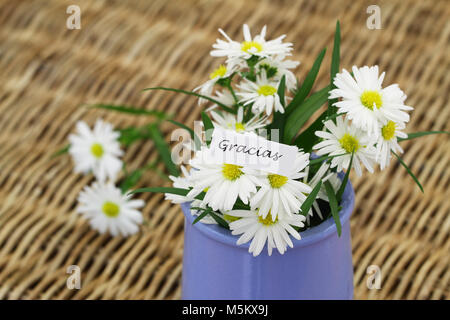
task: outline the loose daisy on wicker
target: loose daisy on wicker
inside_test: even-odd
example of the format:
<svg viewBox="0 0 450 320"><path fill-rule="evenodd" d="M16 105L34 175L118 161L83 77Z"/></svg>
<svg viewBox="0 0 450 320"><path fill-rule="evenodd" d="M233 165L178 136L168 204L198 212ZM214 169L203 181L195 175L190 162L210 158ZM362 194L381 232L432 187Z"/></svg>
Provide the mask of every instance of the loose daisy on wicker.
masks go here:
<svg viewBox="0 0 450 320"><path fill-rule="evenodd" d="M102 233L108 232L115 236L120 235L127 236L138 232L139 226L143 220L141 213L138 209L144 206L144 200L131 200L129 195L124 195L119 188L115 187L113 183L108 183L94 182L92 186L86 186L80 194L78 199L79 203L77 210L80 213L89 221L92 227Z"/></svg>
<svg viewBox="0 0 450 320"><path fill-rule="evenodd" d="M79 198L81 204L78 210L90 220L93 227L102 232L127 235L135 232L142 219L138 209L143 202L129 199L131 193L150 192L165 192L165 199L177 204L190 203L190 211L195 218L194 223L204 223L227 229L230 235L235 235L237 246L249 242L249 251L257 257L266 246L269 256L275 249L282 255L293 245L293 239L300 240L302 232L332 218L339 225L339 206L351 169L359 175L375 172L377 166L382 170L389 166L393 155L422 189L419 181L399 156L403 151L399 142L437 132L404 133L412 107L405 104L406 96L396 83L382 87L386 74L377 66L352 67L350 73L344 69L339 73L339 51L340 31L336 31L329 84L322 89L311 92L326 51L321 51L304 79L296 78L296 69L301 63L290 58L294 49L292 43L284 41L286 36L280 35L270 40L265 25L258 35L252 34L248 25L243 25L243 37L236 41L219 28L224 39L217 39L209 55L219 60L206 81L191 91L162 87L155 87L144 89L172 91L198 97L203 131L189 129L186 125L172 121L188 132L191 139L182 143L193 156L179 170L173 165L176 159L159 135L149 131L171 176L172 186L143 188L125 193L134 186L132 182L120 190L113 185L121 166L118 134L113 132L111 126L98 122L93 132L83 122L77 125L79 134L70 137L71 144L70 153L74 156L76 172L93 172L99 181L82 191ZM276 171L246 163L221 160L213 157L211 137L221 131L230 132L237 136L274 141L294 152L292 161ZM133 113L130 109L116 108L113 110ZM327 102L327 109L320 109Z"/></svg>
<svg viewBox="0 0 450 320"><path fill-rule="evenodd" d="M137 209L144 205L143 200L131 200L131 196L126 194L119 188L115 186L115 182L124 165L120 158L123 154L119 141L120 133L114 130L112 124L109 124L98 118L92 131L85 122L80 121L76 124L77 134L71 134L69 138L70 144L68 150L74 160L74 169L76 173L92 174L98 180L90 186L86 186L79 194L77 212L81 214L89 221L92 228L102 233L108 232L113 236L128 236L139 231L139 226L143 220L141 213Z"/></svg>

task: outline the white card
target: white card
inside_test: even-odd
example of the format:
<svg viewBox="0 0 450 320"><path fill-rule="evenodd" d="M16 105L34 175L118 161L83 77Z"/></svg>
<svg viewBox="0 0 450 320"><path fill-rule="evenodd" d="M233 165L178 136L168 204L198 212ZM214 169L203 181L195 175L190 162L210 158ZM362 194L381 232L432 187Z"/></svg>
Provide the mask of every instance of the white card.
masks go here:
<svg viewBox="0 0 450 320"><path fill-rule="evenodd" d="M288 175L295 161L297 153L297 147L270 141L253 133L237 133L237 132L220 128L215 128L212 136L212 140L209 147L209 154L214 162L221 163L228 163L257 169L272 173L283 175Z"/></svg>

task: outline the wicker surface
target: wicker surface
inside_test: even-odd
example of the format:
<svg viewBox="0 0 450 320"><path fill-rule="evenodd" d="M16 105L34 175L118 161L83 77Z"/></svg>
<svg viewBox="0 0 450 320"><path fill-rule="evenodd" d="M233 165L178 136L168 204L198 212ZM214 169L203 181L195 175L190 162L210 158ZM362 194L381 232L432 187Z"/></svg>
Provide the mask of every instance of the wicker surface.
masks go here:
<svg viewBox="0 0 450 320"><path fill-rule="evenodd" d="M379 64L387 73L386 83L399 83L408 95L408 104L416 107L407 131L430 130L449 130L450 57L449 53L450 5L448 1L380 1L383 30L368 30L366 8L372 2L340 1L165 1L74 1L82 7L81 30L67 30L65 9L72 1L2 1L0 7L0 299L166 299L179 298L183 241L183 217L179 208L163 201L161 195L141 195L148 202L143 212L147 222L140 233L127 239L98 235L74 210L78 193L92 178L73 174L71 161L68 156L50 160L51 154L65 144L77 120L83 119L92 124L99 115L119 127L144 124L146 119L86 109L79 104L102 102L125 103L147 108L165 110L176 115L176 119L189 125L200 115L194 98L164 92L141 93L142 88L154 85L191 89L204 81L215 63L207 54L221 27L234 37L241 37L241 25L246 22L256 30L266 23L271 37L286 33L295 46L295 58L303 62L296 73L302 79L321 48L328 46L328 53L316 87L321 87L328 81L330 52L336 18L341 20L343 39L341 51L343 67L350 68L352 64ZM450 299L450 217L449 213L450 139L444 136L430 136L405 144L405 160L423 183L426 194L421 193L402 167L394 165L384 172L351 179L357 191L356 208L352 218L355 298ZM151 141L127 148L125 159L133 169L143 165L157 155ZM82 272L82 289L69 291L66 286L68 265L79 265ZM382 272L381 290L369 290L366 285L368 265L379 265ZM164 183L155 174L147 173L140 185L155 186ZM163 127L168 136L173 127L168 125Z"/></svg>

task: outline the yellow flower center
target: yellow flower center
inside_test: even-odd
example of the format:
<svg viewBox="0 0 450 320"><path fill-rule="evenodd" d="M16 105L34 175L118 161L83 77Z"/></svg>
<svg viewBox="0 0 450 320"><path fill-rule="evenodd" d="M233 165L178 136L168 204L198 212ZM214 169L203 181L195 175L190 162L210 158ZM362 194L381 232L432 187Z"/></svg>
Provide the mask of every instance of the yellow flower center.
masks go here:
<svg viewBox="0 0 450 320"><path fill-rule="evenodd" d="M259 216L258 219L259 223L260 223L266 226L270 226L276 224L278 221L278 217L275 218L275 220L274 222L271 213L269 212L266 217L267 218L262 218L262 216Z"/></svg>
<svg viewBox="0 0 450 320"><path fill-rule="evenodd" d="M101 158L103 156L104 152L102 145L98 143L93 143L91 147L91 153L97 158Z"/></svg>
<svg viewBox="0 0 450 320"><path fill-rule="evenodd" d="M250 52L251 49L256 49L256 51L257 52L261 52L262 50L262 46L260 43L253 41L243 41L241 45L241 50L247 53L254 53L255 51L255 50L253 50Z"/></svg>
<svg viewBox="0 0 450 320"><path fill-rule="evenodd" d="M226 220L230 222L231 222L241 219L240 217L237 217L226 214L225 215L224 213L223 218Z"/></svg>
<svg viewBox="0 0 450 320"><path fill-rule="evenodd" d="M272 188L280 188L285 184L287 183L288 179L287 177L281 175L275 174L269 174L268 177L269 182Z"/></svg>
<svg viewBox="0 0 450 320"><path fill-rule="evenodd" d="M211 73L209 77L210 77L211 81L212 80L218 77L222 77L226 75L227 70L226 66L222 65L221 65Z"/></svg>
<svg viewBox="0 0 450 320"><path fill-rule="evenodd" d="M367 108L371 110L373 110L373 109L374 103L378 109L382 106L382 102L381 95L376 91L371 91L367 90L362 93L362 94L360 98L362 104Z"/></svg>
<svg viewBox="0 0 450 320"><path fill-rule="evenodd" d="M386 140L390 140L394 137L396 128L396 126L395 122L391 121L389 121L386 125L382 127L382 135L385 141Z"/></svg>
<svg viewBox="0 0 450 320"><path fill-rule="evenodd" d="M239 178L243 173L243 172L239 169L243 167L241 166L230 164L224 164L222 170L223 176L227 179L233 181Z"/></svg>
<svg viewBox="0 0 450 320"><path fill-rule="evenodd" d="M343 135L341 139L339 139L339 142L344 150L349 153L356 152L360 147L359 142L356 138L351 135L347 133Z"/></svg>
<svg viewBox="0 0 450 320"><path fill-rule="evenodd" d="M238 124L238 121L235 125L235 130L238 132L244 131L245 129L245 128L244 124L243 124L239 122Z"/></svg>
<svg viewBox="0 0 450 320"><path fill-rule="evenodd" d="M102 209L103 213L107 216L111 218L117 217L117 216L119 213L120 209L118 205L112 202L108 201L103 204Z"/></svg>
<svg viewBox="0 0 450 320"><path fill-rule="evenodd" d="M260 95L268 96L273 95L277 92L277 89L275 87L268 85L264 85L260 86L257 92Z"/></svg>

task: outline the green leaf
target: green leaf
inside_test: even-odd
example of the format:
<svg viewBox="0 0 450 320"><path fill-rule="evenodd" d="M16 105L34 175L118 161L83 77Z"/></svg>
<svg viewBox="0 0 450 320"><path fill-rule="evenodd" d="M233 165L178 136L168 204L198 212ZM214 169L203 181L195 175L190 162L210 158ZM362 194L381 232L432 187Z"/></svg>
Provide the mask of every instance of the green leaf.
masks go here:
<svg viewBox="0 0 450 320"><path fill-rule="evenodd" d="M71 145L69 144L67 144L67 145L60 149L54 153L52 154L51 159L55 158L63 154L68 153L69 150Z"/></svg>
<svg viewBox="0 0 450 320"><path fill-rule="evenodd" d="M339 214L338 205L335 193L333 188L329 181L327 181L324 183L329 202L329 203L332 215L336 225L338 236L341 236L341 224Z"/></svg>
<svg viewBox="0 0 450 320"><path fill-rule="evenodd" d="M329 86L328 86L313 94L308 98L301 103L292 113L287 119L284 132L283 139L284 143L290 144L293 139L301 128L314 113L316 111L327 101L328 97Z"/></svg>
<svg viewBox="0 0 450 320"><path fill-rule="evenodd" d="M189 193L189 189L178 188L170 187L144 187L146 188L141 188L134 190L131 191L127 194L132 194L148 192L157 193L167 193L185 196Z"/></svg>
<svg viewBox="0 0 450 320"><path fill-rule="evenodd" d="M196 150L199 150L201 147L201 141L199 137L195 134L194 130L183 124L179 122L172 120L167 120L170 122L188 131L189 132L191 137L194 141L195 146Z"/></svg>
<svg viewBox="0 0 450 320"><path fill-rule="evenodd" d="M194 225L195 224L205 217L207 215L208 215L211 210L212 212L212 209L208 207L207 209L202 208L198 207L191 207L191 211L193 209L202 209L203 211L202 213L198 215L198 217L194 220L192 224Z"/></svg>
<svg viewBox="0 0 450 320"><path fill-rule="evenodd" d="M156 160L151 163L147 164L143 169L145 170L149 170L153 171L161 178L168 181L171 181L169 177L157 167L158 162L160 161L159 156Z"/></svg>
<svg viewBox="0 0 450 320"><path fill-rule="evenodd" d="M219 225L227 229L229 229L229 225L228 222L216 214L212 211L210 211L209 214Z"/></svg>
<svg viewBox="0 0 450 320"><path fill-rule="evenodd" d="M185 196L191 191L188 189L169 187L147 187L145 188L141 188L128 192L128 194L132 194L148 192L157 193L167 193L179 195L184 196ZM200 194L194 198L202 201L205 195L205 192L201 192Z"/></svg>
<svg viewBox="0 0 450 320"><path fill-rule="evenodd" d="M329 156L324 156L314 159L310 160L309 166L310 165L312 165L317 164L330 159L341 156L347 155L349 153L343 153L345 154L341 154Z"/></svg>
<svg viewBox="0 0 450 320"><path fill-rule="evenodd" d="M286 109L286 114L289 115L297 107L303 102L310 92L313 86L321 65L323 59L326 51L325 47L319 54L314 63L311 69L308 73L302 85L296 93L293 99Z"/></svg>
<svg viewBox="0 0 450 320"><path fill-rule="evenodd" d="M427 135L436 134L450 134L450 132L444 131L426 131L422 132L409 133L407 138L398 138L399 143L400 142L402 141L414 139L420 137Z"/></svg>
<svg viewBox="0 0 450 320"><path fill-rule="evenodd" d="M139 180L142 176L145 170L144 168L140 168L133 171L131 173L127 175L120 185L120 190L121 188L122 193L126 193L129 189L133 187L137 184Z"/></svg>
<svg viewBox="0 0 450 320"><path fill-rule="evenodd" d="M204 112L201 112L201 117L204 125L206 140L207 145L209 145L212 137L212 133L214 129L214 126L211 120L208 115Z"/></svg>
<svg viewBox="0 0 450 320"><path fill-rule="evenodd" d="M143 91L156 90L160 90L176 92L194 96L205 99L216 104L228 112L231 113L235 114L237 112L231 108L218 101L213 98L196 93L195 92L178 89L163 87L153 87L149 88L143 89Z"/></svg>
<svg viewBox="0 0 450 320"><path fill-rule="evenodd" d="M136 107L120 105L100 104L95 104L93 105L87 105L88 107L93 108L104 109L117 112L130 114L137 115L143 115L154 116L160 119L165 119L171 117L165 113L161 111L155 110L148 110L136 108Z"/></svg>
<svg viewBox="0 0 450 320"><path fill-rule="evenodd" d="M320 180L318 184L313 188L311 192L303 203L301 207L301 212L304 216L308 216L307 215L317 196L317 195L319 192L322 185L322 181Z"/></svg>
<svg viewBox="0 0 450 320"><path fill-rule="evenodd" d="M343 194L349 178L349 176L352 166L354 154L354 152L353 151L350 160L349 165L346 172L336 196L338 203L340 203L342 199L342 196Z"/></svg>
<svg viewBox="0 0 450 320"><path fill-rule="evenodd" d="M406 164L396 153L391 150L391 151L395 156L397 159L406 170L410 176L411 176L418 186L422 192L423 194L424 190L421 184L417 178L412 172L408 166Z"/></svg>
<svg viewBox="0 0 450 320"><path fill-rule="evenodd" d="M336 27L334 39L334 44L333 48L331 64L330 85L330 90L334 89L335 87L333 83L334 79L336 75L339 71L340 59L340 24L339 19L336 23ZM329 101L328 112L328 116L331 116L337 113L337 108L332 105L337 102L337 99L330 99Z"/></svg>
<svg viewBox="0 0 450 320"><path fill-rule="evenodd" d="M285 80L285 75L283 75L280 81L278 88L277 93L280 99L281 104L283 107L284 109L285 105L285 93L286 87L285 83L286 79Z"/></svg>
<svg viewBox="0 0 450 320"><path fill-rule="evenodd" d="M157 149L159 154L167 169L170 174L175 176L179 176L179 171L177 167L173 162L171 158L171 153L169 147L164 140L161 132L156 123L149 126L149 131L152 138L155 144L156 149Z"/></svg>
<svg viewBox="0 0 450 320"><path fill-rule="evenodd" d="M122 144L126 146L130 146L130 145L138 140L142 139L146 139L150 138L150 136L147 127L143 128L132 127L128 127L128 128L121 129L119 130L120 134L119 141Z"/></svg>
<svg viewBox="0 0 450 320"><path fill-rule="evenodd" d="M311 152L314 145L319 141L320 137L316 136L314 132L321 130L323 127L323 122L327 115L327 111L325 111L306 129L295 139L294 144L303 149L307 153Z"/></svg>

